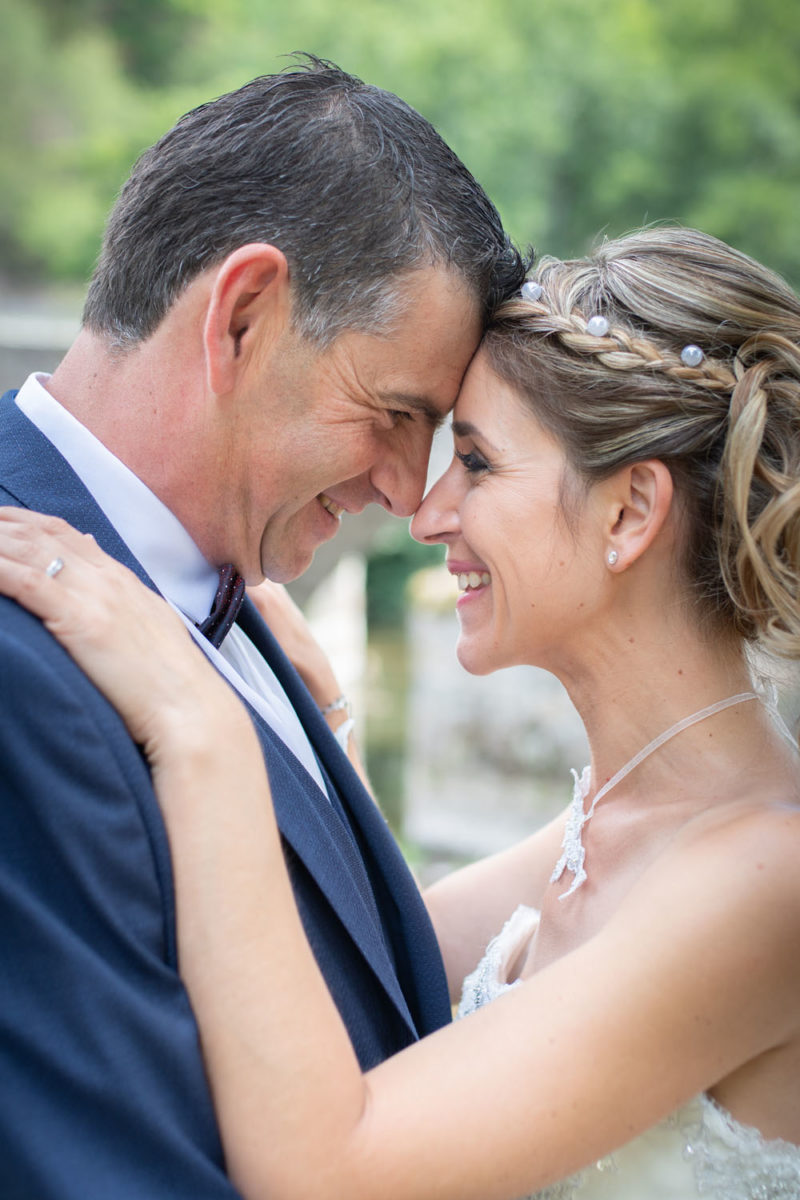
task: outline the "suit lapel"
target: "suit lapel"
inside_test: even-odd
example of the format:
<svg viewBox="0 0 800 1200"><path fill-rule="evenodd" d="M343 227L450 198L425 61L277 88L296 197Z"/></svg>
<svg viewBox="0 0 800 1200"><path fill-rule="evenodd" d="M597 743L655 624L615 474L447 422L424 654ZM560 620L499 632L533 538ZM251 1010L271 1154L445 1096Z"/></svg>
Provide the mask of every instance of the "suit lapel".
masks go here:
<svg viewBox="0 0 800 1200"><path fill-rule="evenodd" d="M270 769L273 800L280 830L316 881L412 1031L415 1027L389 956L373 893L358 847L344 821L337 814L329 798L321 794L302 766L269 726L255 712L254 717L285 769L280 773ZM250 601L245 600L237 622L272 668L300 718L324 770L338 790L338 799L345 804L347 788L358 788L383 825L383 838L389 837L382 817L338 746L300 679ZM313 788L316 803L298 806L296 787L286 787L284 771L288 771L307 793ZM345 763L347 777L343 779L330 769L339 759ZM325 837L308 837L311 826ZM343 887L346 878L353 887ZM403 863L402 875L408 875Z"/></svg>
<svg viewBox="0 0 800 1200"><path fill-rule="evenodd" d="M404 859L393 837L388 833L386 820L340 748L302 681L250 601L246 600L238 619L244 630L266 658L299 716L323 768L329 775L343 803L363 834L384 870L389 870L411 885L406 897L412 901L411 908L424 907L418 889L411 879Z"/></svg>
<svg viewBox="0 0 800 1200"><path fill-rule="evenodd" d="M418 1033L423 1034L450 1022L451 1014L447 984L441 954L422 896L384 817L339 746L302 681L252 604L247 601L238 620L269 663L298 714L322 766L328 773L349 816L361 839L360 848L395 951L397 974L403 981L403 991L413 1016Z"/></svg>

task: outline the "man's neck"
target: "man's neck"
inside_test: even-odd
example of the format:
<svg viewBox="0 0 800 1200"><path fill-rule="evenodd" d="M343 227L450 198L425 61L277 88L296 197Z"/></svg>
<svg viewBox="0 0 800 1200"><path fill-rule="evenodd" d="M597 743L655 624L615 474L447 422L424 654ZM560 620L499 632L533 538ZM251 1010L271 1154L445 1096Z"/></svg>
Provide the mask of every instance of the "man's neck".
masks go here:
<svg viewBox="0 0 800 1200"><path fill-rule="evenodd" d="M195 418L197 401L191 392L197 381L185 374L179 357L175 362L162 352L162 339L157 336L124 352L113 352L102 337L83 329L46 385L52 396L140 479L167 506L202 547L202 540L193 518L205 474L202 446Z"/></svg>

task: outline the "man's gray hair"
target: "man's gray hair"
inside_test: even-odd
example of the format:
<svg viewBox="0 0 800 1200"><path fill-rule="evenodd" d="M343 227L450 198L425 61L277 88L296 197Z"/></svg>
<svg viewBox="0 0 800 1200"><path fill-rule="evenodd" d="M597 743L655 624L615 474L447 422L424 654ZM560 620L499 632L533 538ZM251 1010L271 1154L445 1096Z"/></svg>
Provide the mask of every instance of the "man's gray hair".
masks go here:
<svg viewBox="0 0 800 1200"><path fill-rule="evenodd" d="M281 73L259 78L188 113L138 160L112 211L84 310L84 325L122 350L150 337L187 284L245 243L266 242L282 250L289 264L293 319L298 330L322 346L347 329L379 331L396 315L401 274L429 265L445 265L457 273L474 295L485 318L521 285L526 265L505 234L494 206L465 167L424 118L393 94L366 84L330 63L308 56Z"/></svg>

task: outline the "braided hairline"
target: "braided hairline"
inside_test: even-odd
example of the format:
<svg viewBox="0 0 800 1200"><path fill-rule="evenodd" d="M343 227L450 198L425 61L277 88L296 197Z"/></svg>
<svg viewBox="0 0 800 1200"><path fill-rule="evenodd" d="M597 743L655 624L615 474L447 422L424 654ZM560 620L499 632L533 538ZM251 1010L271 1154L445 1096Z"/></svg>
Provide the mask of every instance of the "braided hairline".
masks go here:
<svg viewBox="0 0 800 1200"><path fill-rule="evenodd" d="M612 326L604 336L591 335L587 329L588 320L580 309L573 309L567 317L551 312L539 302L529 302L531 309L545 317L550 331L572 350L594 357L609 369L637 371L645 369L658 370L671 377L703 386L715 392L730 391L732 403L728 411L728 437L722 465L731 502L725 507L720 536L720 564L725 585L736 606L735 619L741 634L752 639L757 633L759 621L766 619L767 632L777 649L793 631L786 619L782 593L795 586L783 562L783 527L775 534L776 510L787 506L787 496L798 491L788 476L771 468L761 451L767 416L767 392L765 386L771 372L769 363L762 359L748 366L744 360L760 341L757 336L744 343L735 356L733 372L715 360L704 359L697 368L687 367L676 353L658 348L644 336L632 334L620 326ZM745 489L737 489L733 464L742 455L748 460L747 479L760 478L781 498L768 502L756 518L749 514L752 484ZM744 444L748 434L752 435L749 453ZM747 376L749 384L744 391L739 386ZM776 574L782 577L777 587ZM767 618L771 606L775 611Z"/></svg>
<svg viewBox="0 0 800 1200"><path fill-rule="evenodd" d="M739 442L745 431L744 426L732 433L746 411L746 426L755 420L762 428L766 409L765 375L770 373L764 361L746 365L746 351L755 349L755 338L744 344L736 354L733 371L718 361L706 357L697 367L686 367L679 354L657 345L643 334L635 334L619 324L610 324L608 332L600 337L587 332L589 318L576 306L566 314L553 311L546 303L521 298L507 302L499 316L522 322L528 332L553 337L570 351L593 358L605 368L617 372L657 372L684 385L696 385L719 397L726 395L731 402L725 406L724 424L727 447L723 466L733 504L724 507L720 530L718 561L730 605L729 617L743 638L755 639L770 601L779 601L761 543L765 532L763 523L773 521L772 506L751 524L748 511L750 488L742 498L731 476L731 436ZM779 603L774 603L779 612L769 619L769 636L777 647L783 634ZM720 479L715 480L704 507L707 517L716 509ZM750 474L768 472L768 464L753 461ZM751 386L740 387L746 375ZM715 606L722 605L722 597L715 596ZM732 545L738 541L738 552Z"/></svg>
<svg viewBox="0 0 800 1200"><path fill-rule="evenodd" d="M525 289L496 312L484 342L490 366L528 402L533 416L561 442L574 478L588 486L622 466L648 458L661 458L673 475L684 521L678 561L697 618L710 629L761 643L768 650L800 661L800 302L784 282L715 239L692 231L646 231L605 245L603 254L567 262L542 258ZM697 343L706 356L693 368L680 359L687 343ZM687 267L698 274L697 285L682 289L681 278ZM609 323L596 335L593 314Z"/></svg>
<svg viewBox="0 0 800 1200"><path fill-rule="evenodd" d="M718 361L706 357L698 367L689 367L682 362L679 354L657 346L643 335L631 333L622 326L612 325L606 335L596 336L587 331L588 318L577 308L565 315L553 311L540 301L512 301L505 306L503 315L539 317L544 319L542 326L535 320L528 322L531 330L554 335L571 350L586 355L593 355L607 368L622 371L656 370L678 380L697 384L717 392L732 391L741 375L740 364L737 359L735 373Z"/></svg>

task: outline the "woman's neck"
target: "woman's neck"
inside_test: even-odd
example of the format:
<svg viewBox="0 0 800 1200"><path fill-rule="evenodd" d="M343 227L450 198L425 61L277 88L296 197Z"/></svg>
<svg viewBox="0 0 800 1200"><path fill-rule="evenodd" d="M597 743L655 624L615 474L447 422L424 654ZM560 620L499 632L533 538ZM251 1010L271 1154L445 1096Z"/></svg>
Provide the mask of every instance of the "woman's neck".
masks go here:
<svg viewBox="0 0 800 1200"><path fill-rule="evenodd" d="M591 751L593 794L645 746L680 721L728 697L752 690L752 682L742 646L705 637L686 622L658 620L636 624L629 616L624 629L606 630L602 641L559 674L584 723ZM745 771L751 763L761 770L765 752L775 735L763 706L753 702L728 708L687 729L660 748L632 774L630 786L638 792L646 780L648 793L690 770L707 778L710 772Z"/></svg>

